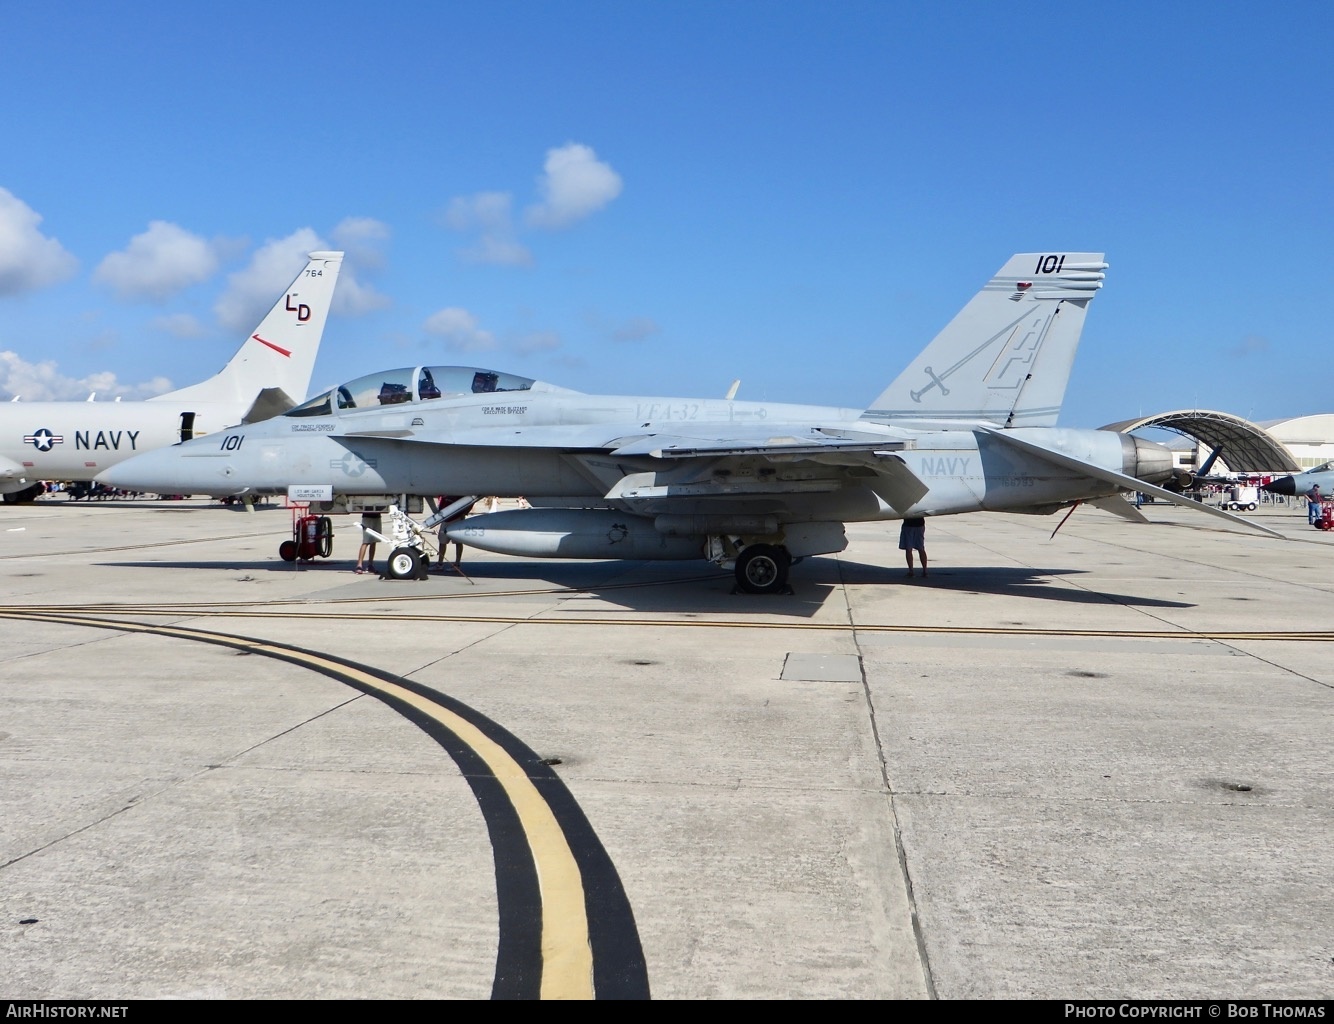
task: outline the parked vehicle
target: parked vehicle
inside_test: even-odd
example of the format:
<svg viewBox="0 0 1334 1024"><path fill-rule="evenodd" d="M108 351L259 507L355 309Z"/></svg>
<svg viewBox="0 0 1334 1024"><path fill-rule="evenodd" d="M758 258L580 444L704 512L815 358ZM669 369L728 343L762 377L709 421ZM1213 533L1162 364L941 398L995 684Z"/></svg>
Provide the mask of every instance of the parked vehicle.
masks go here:
<svg viewBox="0 0 1334 1024"><path fill-rule="evenodd" d="M1259 487L1250 485L1234 485L1229 490L1219 506L1232 511L1254 511L1258 508L1259 498Z"/></svg>

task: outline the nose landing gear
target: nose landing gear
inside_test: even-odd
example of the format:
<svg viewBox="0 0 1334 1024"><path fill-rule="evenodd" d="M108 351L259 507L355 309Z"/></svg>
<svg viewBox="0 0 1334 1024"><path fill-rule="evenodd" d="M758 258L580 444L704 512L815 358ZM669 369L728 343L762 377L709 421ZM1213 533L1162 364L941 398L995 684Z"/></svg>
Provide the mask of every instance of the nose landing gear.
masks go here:
<svg viewBox="0 0 1334 1024"><path fill-rule="evenodd" d="M414 547L398 547L391 553L386 563L386 576L394 580L427 579L428 557L424 551Z"/></svg>

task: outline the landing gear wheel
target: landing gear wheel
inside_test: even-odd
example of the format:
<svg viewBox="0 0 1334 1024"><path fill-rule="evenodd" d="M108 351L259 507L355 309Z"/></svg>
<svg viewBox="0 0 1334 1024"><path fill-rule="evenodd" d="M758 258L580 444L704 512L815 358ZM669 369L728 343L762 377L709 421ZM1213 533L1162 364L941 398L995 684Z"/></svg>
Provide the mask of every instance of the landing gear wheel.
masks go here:
<svg viewBox="0 0 1334 1024"><path fill-rule="evenodd" d="M420 552L413 548L407 547L402 547L394 550L390 555L386 563L386 574L389 578L397 580L405 580L423 577L424 560Z"/></svg>
<svg viewBox="0 0 1334 1024"><path fill-rule="evenodd" d="M283 561L292 562L296 560L298 553L298 546L295 540L288 540L281 543L279 549L279 554Z"/></svg>
<svg viewBox="0 0 1334 1024"><path fill-rule="evenodd" d="M772 594L781 592L787 586L791 557L785 547L763 544L755 544L744 548L736 562L735 573L738 586L745 592L755 594Z"/></svg>
<svg viewBox="0 0 1334 1024"><path fill-rule="evenodd" d="M44 492L44 486L40 484L34 484L22 490L4 494L3 499L5 503L12 504L29 503L33 501Z"/></svg>

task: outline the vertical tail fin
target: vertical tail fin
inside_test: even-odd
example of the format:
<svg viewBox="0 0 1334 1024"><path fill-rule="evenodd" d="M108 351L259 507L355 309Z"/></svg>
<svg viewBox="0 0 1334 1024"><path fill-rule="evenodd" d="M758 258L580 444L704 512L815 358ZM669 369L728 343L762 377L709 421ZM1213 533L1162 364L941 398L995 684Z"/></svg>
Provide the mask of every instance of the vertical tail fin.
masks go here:
<svg viewBox="0 0 1334 1024"><path fill-rule="evenodd" d="M213 377L194 385L157 397L152 400L237 403L244 406L254 401L263 389L280 389L294 405L305 399L344 253L323 251L309 253L309 262L223 369Z"/></svg>
<svg viewBox="0 0 1334 1024"><path fill-rule="evenodd" d="M978 422L1001 427L1056 425L1089 303L1102 284L1107 266L1101 253L1032 253L1014 255L862 415L864 419L971 423Z"/></svg>

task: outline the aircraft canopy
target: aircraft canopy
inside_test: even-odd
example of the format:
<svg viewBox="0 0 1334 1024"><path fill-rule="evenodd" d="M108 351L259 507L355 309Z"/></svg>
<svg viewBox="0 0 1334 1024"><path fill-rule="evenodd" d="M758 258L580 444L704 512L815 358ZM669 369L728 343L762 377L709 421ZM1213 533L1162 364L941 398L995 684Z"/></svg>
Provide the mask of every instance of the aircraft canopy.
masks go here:
<svg viewBox="0 0 1334 1024"><path fill-rule="evenodd" d="M448 366L421 366L382 371L362 377L316 396L284 414L293 417L325 416L346 410L428 401L466 394L524 391L531 389L536 382L531 379L497 371L474 367Z"/></svg>

